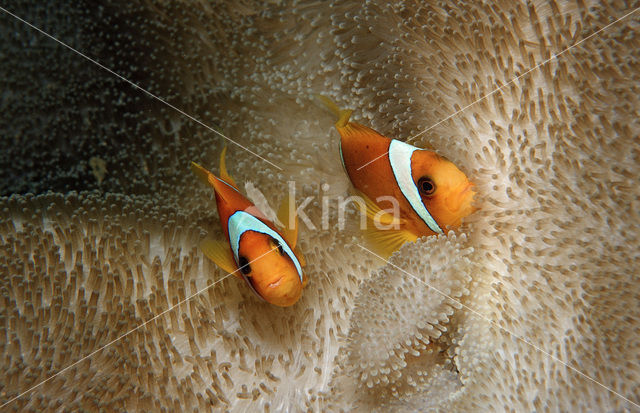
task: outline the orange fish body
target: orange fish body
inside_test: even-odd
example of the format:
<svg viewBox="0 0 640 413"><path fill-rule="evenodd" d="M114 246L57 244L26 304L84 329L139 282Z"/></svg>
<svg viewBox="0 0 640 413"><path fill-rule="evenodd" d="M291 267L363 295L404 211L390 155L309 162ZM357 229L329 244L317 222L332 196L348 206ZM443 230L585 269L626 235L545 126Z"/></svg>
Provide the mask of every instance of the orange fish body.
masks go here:
<svg viewBox="0 0 640 413"><path fill-rule="evenodd" d="M204 254L224 270L244 279L252 291L259 297L272 304L284 307L293 305L299 300L303 288L308 281L302 270L304 261L300 252L296 250L297 234L297 220L293 216L294 228L280 230L259 211L256 206L239 192L233 180L226 171L224 159L226 146L221 155L220 178L193 162L191 168L196 175L215 190L216 202L222 229L227 242L206 239L200 244ZM288 208L281 208L279 219L286 223L290 221L288 215Z"/></svg>
<svg viewBox="0 0 640 413"><path fill-rule="evenodd" d="M462 219L474 211L472 203L474 193L472 189L473 185L461 171L451 162L432 151L420 149L400 141L383 136L371 128L349 121L351 110L340 110L328 98L321 97L324 103L339 117L335 125L341 136L340 152L343 165L355 189L366 197L369 218L376 216L381 217L388 223L397 224L394 229L377 230L373 228L366 229L369 237L379 248L380 252L388 256L405 242L415 241L418 237L444 233L447 228L456 228L461 225ZM396 217L386 216L382 208L387 208L391 205L388 197L395 199L399 210Z"/></svg>

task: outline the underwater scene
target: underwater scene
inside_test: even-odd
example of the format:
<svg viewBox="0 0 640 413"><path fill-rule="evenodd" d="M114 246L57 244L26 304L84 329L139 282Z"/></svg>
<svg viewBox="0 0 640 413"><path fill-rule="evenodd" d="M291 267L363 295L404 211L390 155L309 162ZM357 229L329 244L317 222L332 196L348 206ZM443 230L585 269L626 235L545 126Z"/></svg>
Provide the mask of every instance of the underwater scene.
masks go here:
<svg viewBox="0 0 640 413"><path fill-rule="evenodd" d="M433 1L192 0L18 1L0 4L0 412L116 411L281 412L640 412L640 1L538 0L523 2Z"/></svg>

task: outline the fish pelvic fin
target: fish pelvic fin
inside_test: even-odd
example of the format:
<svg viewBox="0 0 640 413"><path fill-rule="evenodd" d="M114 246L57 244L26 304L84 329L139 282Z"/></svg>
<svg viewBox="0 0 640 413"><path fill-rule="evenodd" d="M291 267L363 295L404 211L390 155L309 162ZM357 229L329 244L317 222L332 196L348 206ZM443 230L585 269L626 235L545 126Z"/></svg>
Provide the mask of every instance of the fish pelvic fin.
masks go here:
<svg viewBox="0 0 640 413"><path fill-rule="evenodd" d="M200 244L200 248L206 257L215 263L219 267L228 273L233 273L237 278L242 278L242 276L238 270L230 249L228 243L222 241L205 238Z"/></svg>
<svg viewBox="0 0 640 413"><path fill-rule="evenodd" d="M317 99L321 101L336 117L338 119L335 125L338 128L342 128L346 126L349 122L350 117L353 111L349 109L341 109L329 98L323 95L317 94L319 95L315 95Z"/></svg>
<svg viewBox="0 0 640 413"><path fill-rule="evenodd" d="M222 150L220 158L220 178L235 188L238 189L238 188L234 180L229 174L227 170L226 165L225 156L226 158L227 145L225 144Z"/></svg>

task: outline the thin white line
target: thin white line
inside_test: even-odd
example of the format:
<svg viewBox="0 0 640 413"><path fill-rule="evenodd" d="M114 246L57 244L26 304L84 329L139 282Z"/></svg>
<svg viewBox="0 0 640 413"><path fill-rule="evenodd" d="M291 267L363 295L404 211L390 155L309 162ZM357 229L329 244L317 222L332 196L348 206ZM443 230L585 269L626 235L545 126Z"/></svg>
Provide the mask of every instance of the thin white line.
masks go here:
<svg viewBox="0 0 640 413"><path fill-rule="evenodd" d="M478 99L452 114L415 135L407 139L406 142L408 143L416 138L455 116L479 102L487 98L536 69L548 63L559 56L563 54L606 29L624 19L640 9L639 7L610 23L564 50L558 53L553 55L549 58L518 76L484 96ZM360 170L373 162L385 156L388 152L377 157L358 168Z"/></svg>
<svg viewBox="0 0 640 413"><path fill-rule="evenodd" d="M445 293L427 283L419 278L387 260L370 250L360 244L356 244L362 249L381 259L391 266L399 270L430 288L450 300L456 303L485 320L517 339L531 346L552 359L577 373L587 379L595 383L633 405L639 409L640 409L640 405L630 400L617 392L580 371L525 339L506 329L490 319L486 316L470 307L451 297Z"/></svg>
<svg viewBox="0 0 640 413"><path fill-rule="evenodd" d="M240 270L238 269L200 290L164 311L141 324L128 332L113 340L105 345L85 356L46 379L14 397L0 406L0 409L4 407L59 375L106 348L116 342L134 332L179 306L196 296L212 287L230 276ZM276 250L272 249L256 258L248 263L250 264L270 253Z"/></svg>
<svg viewBox="0 0 640 413"><path fill-rule="evenodd" d="M25 24L70 50L122 80L128 83L135 88L140 90L186 117L211 131L230 142L245 150L255 156L268 163L279 170L283 170L283 169L237 142L226 136L222 133L211 127L180 109L131 81L95 60L91 58L51 35L16 15L1 7L0 10L6 13Z"/></svg>
<svg viewBox="0 0 640 413"><path fill-rule="evenodd" d="M357 169L358 171L372 163L379 159L380 159L385 156L388 155L388 151L385 153L362 165Z"/></svg>

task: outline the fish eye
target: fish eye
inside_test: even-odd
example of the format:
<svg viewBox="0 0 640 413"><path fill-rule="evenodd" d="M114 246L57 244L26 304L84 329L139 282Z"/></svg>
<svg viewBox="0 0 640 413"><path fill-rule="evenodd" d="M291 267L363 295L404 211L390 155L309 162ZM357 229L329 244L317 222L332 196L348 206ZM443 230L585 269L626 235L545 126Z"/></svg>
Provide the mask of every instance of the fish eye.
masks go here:
<svg viewBox="0 0 640 413"><path fill-rule="evenodd" d="M417 185L419 190L420 194L424 196L428 196L433 195L434 191L435 193L436 188L435 184L431 178L427 176L425 176L420 178Z"/></svg>
<svg viewBox="0 0 640 413"><path fill-rule="evenodd" d="M277 240L275 240L275 244L277 245L278 251L281 254L279 255L284 255L284 251L282 246L280 242Z"/></svg>
<svg viewBox="0 0 640 413"><path fill-rule="evenodd" d="M239 268L242 273L246 275L250 273L251 272L251 268L249 264L249 262L246 257L242 256L239 256Z"/></svg>

